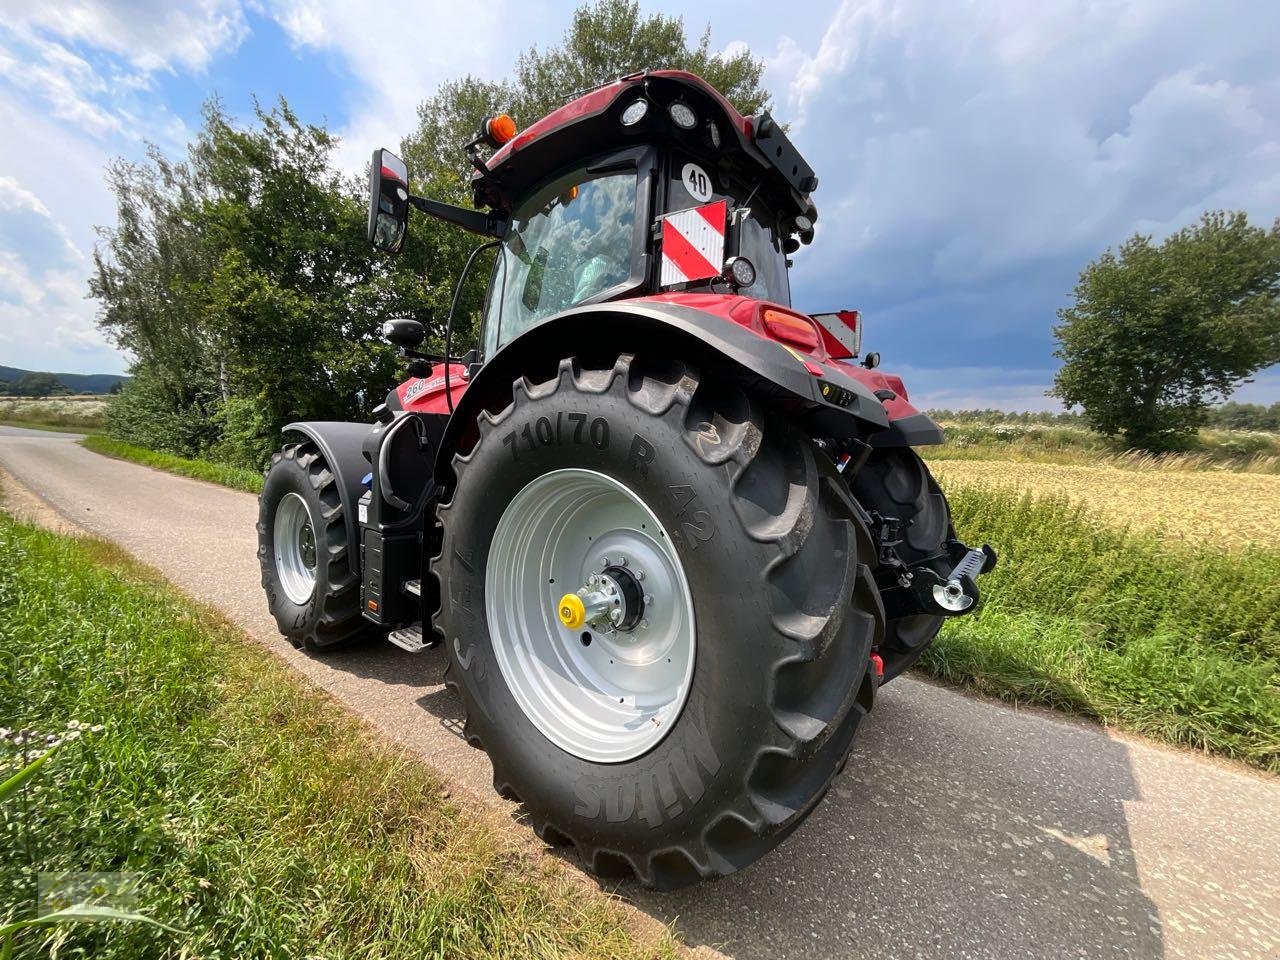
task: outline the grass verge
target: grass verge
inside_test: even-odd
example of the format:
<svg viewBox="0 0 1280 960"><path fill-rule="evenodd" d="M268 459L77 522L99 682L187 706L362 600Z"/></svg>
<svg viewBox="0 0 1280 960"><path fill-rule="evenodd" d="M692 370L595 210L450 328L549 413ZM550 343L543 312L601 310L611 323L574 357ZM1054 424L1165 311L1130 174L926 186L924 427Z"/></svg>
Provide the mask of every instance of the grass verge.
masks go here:
<svg viewBox="0 0 1280 960"><path fill-rule="evenodd" d="M1000 565L983 580L985 603L977 614L951 621L920 663L933 676L1004 698L1068 709L1144 735L1233 758L1273 772L1280 772L1280 551L1253 546L1233 551L1166 543L1148 535L1119 528L1063 498L1034 498L999 488L947 486L957 528L968 542L990 541L1001 553Z"/></svg>
<svg viewBox="0 0 1280 960"><path fill-rule="evenodd" d="M253 470L219 463L212 461L190 459L148 449L100 435L85 437L83 446L100 454L134 462L173 473L222 485L256 494L262 490L263 477L261 473Z"/></svg>
<svg viewBox="0 0 1280 960"><path fill-rule="evenodd" d="M182 936L144 927L100 924L60 928L58 955L137 959L152 957L654 957L674 955L674 942L637 935L619 906L478 813L450 802L429 770L375 741L362 725L207 610L185 599L105 544L50 534L0 516L0 725L53 733L72 720L103 725L103 732L63 747L18 801L0 805L0 918L31 914L37 871L124 871L137 877L136 909L186 932ZM13 746L0 744L0 765L16 764ZM25 942L34 957L39 936Z"/></svg>

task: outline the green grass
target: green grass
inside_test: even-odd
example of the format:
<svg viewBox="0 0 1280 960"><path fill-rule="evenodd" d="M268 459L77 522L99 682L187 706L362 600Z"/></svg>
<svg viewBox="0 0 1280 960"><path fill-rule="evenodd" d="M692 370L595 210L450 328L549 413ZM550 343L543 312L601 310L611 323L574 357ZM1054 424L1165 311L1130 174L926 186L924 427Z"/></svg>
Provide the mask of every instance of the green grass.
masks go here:
<svg viewBox="0 0 1280 960"><path fill-rule="evenodd" d="M59 955L105 958L198 957L216 958L655 957L674 955L673 941L637 933L623 909L483 811L463 808L447 798L433 774L413 760L379 744L365 727L232 628L103 544L43 533L0 515L0 726L56 733L72 720L103 725L103 731L63 747L21 797L0 805L0 918L31 915L36 871L128 871L142 881L133 908L186 932L180 936L149 928L107 924L64 927ZM0 742L0 779L17 764L14 746ZM28 937L18 955L44 956L47 946Z"/></svg>
<svg viewBox="0 0 1280 960"><path fill-rule="evenodd" d="M948 488L957 528L967 542L990 541L1001 553L1000 565L983 580L985 602L979 613L950 622L920 664L935 677L1005 698L1071 710L1144 735L1229 757L1280 773L1280 550L1252 548L1232 551L1171 545L1116 527L1058 498L1031 499L1004 490Z"/></svg>
<svg viewBox="0 0 1280 960"><path fill-rule="evenodd" d="M257 494L262 490L263 475L257 471L207 460L190 459L148 449L100 435L86 437L82 444L87 448L101 454L138 463L169 472L206 481Z"/></svg>

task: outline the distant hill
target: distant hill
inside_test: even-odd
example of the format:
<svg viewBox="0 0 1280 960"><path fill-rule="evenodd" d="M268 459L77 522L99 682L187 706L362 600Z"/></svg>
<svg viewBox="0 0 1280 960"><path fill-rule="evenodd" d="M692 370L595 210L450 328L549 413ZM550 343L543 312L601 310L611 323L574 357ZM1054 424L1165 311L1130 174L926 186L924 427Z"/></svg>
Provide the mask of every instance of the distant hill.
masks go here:
<svg viewBox="0 0 1280 960"><path fill-rule="evenodd" d="M56 373L53 375L73 393L82 394L107 394L114 384L129 379L123 375L105 374L90 374ZM0 366L0 381L6 381L11 384L15 383L25 374L42 371L32 371L4 366Z"/></svg>

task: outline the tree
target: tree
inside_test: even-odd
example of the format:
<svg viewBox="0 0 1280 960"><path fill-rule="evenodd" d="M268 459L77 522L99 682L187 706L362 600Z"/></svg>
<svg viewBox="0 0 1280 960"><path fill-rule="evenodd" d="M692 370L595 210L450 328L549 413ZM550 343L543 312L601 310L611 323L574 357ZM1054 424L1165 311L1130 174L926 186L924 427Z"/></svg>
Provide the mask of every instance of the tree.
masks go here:
<svg viewBox="0 0 1280 960"><path fill-rule="evenodd" d="M45 397L55 394L65 394L71 392L53 373L33 372L22 375L13 387L13 391L16 395L32 397Z"/></svg>
<svg viewBox="0 0 1280 960"><path fill-rule="evenodd" d="M692 72L707 80L744 114L755 113L769 106L770 98L760 85L764 65L744 48L727 55L710 53L710 27L706 28L695 46L687 41L682 18L660 15L642 16L637 0L599 0L579 7L560 45L543 53L532 47L517 60L513 82L518 120L528 124L576 95L625 75L647 69L677 69Z"/></svg>
<svg viewBox="0 0 1280 960"><path fill-rule="evenodd" d="M115 164L110 173L118 204L118 225L103 232L90 292L100 300L99 325L137 358L130 383L113 403L109 422L121 437L191 455L207 452L256 466L277 443L280 426L294 419L364 419L396 377L397 359L378 331L387 315L425 315L433 300L447 295L422 282L420 259L380 257L365 241L365 189L330 169L329 158L336 141L322 128L301 123L282 99L272 110L255 107L255 123L244 127L229 120L215 100L205 106L203 127L182 163L172 163L153 150L147 164Z"/></svg>
<svg viewBox="0 0 1280 960"><path fill-rule="evenodd" d="M1081 405L1089 424L1108 437L1120 436L1129 447L1158 451L1180 447L1203 421L1207 405L1225 398L1256 371L1280 361L1280 219L1268 230L1250 225L1244 213L1212 212L1156 245L1150 236L1135 235L1114 254L1109 250L1085 268L1074 291L1075 305L1059 311L1057 356L1063 360L1053 393L1069 405Z"/></svg>

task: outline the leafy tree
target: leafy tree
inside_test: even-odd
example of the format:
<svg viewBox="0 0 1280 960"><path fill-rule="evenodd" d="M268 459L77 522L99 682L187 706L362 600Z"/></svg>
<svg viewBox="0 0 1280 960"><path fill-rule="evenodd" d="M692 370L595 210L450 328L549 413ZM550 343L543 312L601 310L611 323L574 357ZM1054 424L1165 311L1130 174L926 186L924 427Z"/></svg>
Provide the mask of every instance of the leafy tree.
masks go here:
<svg viewBox="0 0 1280 960"><path fill-rule="evenodd" d="M1210 409L1207 414L1207 425L1227 429L1263 431L1280 431L1280 400L1269 407L1259 404L1231 402Z"/></svg>
<svg viewBox="0 0 1280 960"><path fill-rule="evenodd" d="M33 372L22 375L13 387L13 391L16 395L32 397L45 397L57 394L66 394L71 391L52 373L38 372Z"/></svg>
<svg viewBox="0 0 1280 960"><path fill-rule="evenodd" d="M114 418L130 425L116 432L119 438L185 455L198 455L212 438L205 411L217 402L224 352L202 317L200 290L211 270L204 240L196 221L202 191L189 163L172 163L153 147L146 163L115 162L108 168L107 181L116 198L117 220L115 228L100 228L89 294L99 301L98 322L107 335L136 358L131 381L108 411L109 428ZM164 411L187 424L170 423ZM149 423L155 435L148 438Z"/></svg>
<svg viewBox="0 0 1280 960"><path fill-rule="evenodd" d="M1259 369L1280 362L1280 220L1269 230L1250 225L1244 213L1213 212L1156 245L1149 236L1136 235L1120 247L1118 256L1109 250L1083 270L1074 293L1075 305L1059 311L1060 322L1054 329L1063 366L1055 378L1054 394L1070 405L1080 404L1090 425L1108 437L1120 436L1128 446L1160 451L1181 446L1203 421L1207 405L1224 398Z"/></svg>
<svg viewBox="0 0 1280 960"><path fill-rule="evenodd" d="M706 79L744 114L752 114L769 106L770 98L760 85L763 64L744 49L725 55L710 53L710 27L706 28L695 46L688 43L682 18L642 14L637 0L600 0L578 8L560 45L541 53L534 46L518 59L512 84L516 91L517 120L529 123L580 93L643 69L676 69L689 71Z"/></svg>
<svg viewBox="0 0 1280 960"><path fill-rule="evenodd" d="M335 173L328 163L335 141L324 129L301 123L282 99L271 111L257 106L253 126L233 124L215 100L205 107L204 125L183 163L171 163L153 150L147 165L116 164L111 173L120 213L116 229L104 231L91 291L100 301L100 325L136 358L135 379L112 404L122 409L111 420L123 438L143 440L150 423L156 435L148 444L189 454L210 452L238 462L259 464L277 444L279 427L293 419L364 419L394 379L397 360L378 332L386 315L426 313L432 291L413 271L422 263L376 255L366 242L364 187ZM166 410L190 425L190 429L160 414Z"/></svg>

